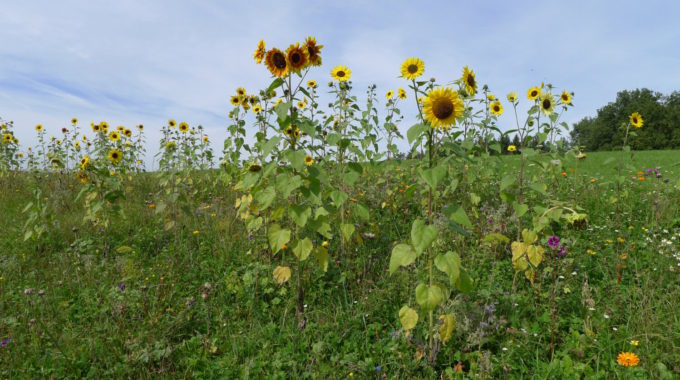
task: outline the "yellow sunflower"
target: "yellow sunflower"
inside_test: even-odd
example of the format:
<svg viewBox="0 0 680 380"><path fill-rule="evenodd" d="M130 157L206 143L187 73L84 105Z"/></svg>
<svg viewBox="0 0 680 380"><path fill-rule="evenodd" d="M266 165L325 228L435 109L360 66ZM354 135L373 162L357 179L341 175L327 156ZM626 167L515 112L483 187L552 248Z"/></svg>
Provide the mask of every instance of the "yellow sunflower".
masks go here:
<svg viewBox="0 0 680 380"><path fill-rule="evenodd" d="M145 127L141 124L140 123L137 127L141 132L144 128Z"/></svg>
<svg viewBox="0 0 680 380"><path fill-rule="evenodd" d="M262 108L260 104L256 104L252 109L252 112L256 114L259 114L262 110Z"/></svg>
<svg viewBox="0 0 680 380"><path fill-rule="evenodd" d="M490 104L490 112L495 115L498 116L500 116L503 112L504 110L502 105L500 101L496 100Z"/></svg>
<svg viewBox="0 0 680 380"><path fill-rule="evenodd" d="M103 121L101 122L100 123L100 130L105 133L109 131L108 130L109 126L107 122Z"/></svg>
<svg viewBox="0 0 680 380"><path fill-rule="evenodd" d="M299 42L295 44L291 44L286 51L287 60L290 67L290 71L293 72L298 73L308 65L309 61L309 56L307 50L300 46Z"/></svg>
<svg viewBox="0 0 680 380"><path fill-rule="evenodd" d="M257 47L253 55L254 59L258 65L259 64L260 64L264 58L265 54L266 54L265 47L265 42L261 39L258 43Z"/></svg>
<svg viewBox="0 0 680 380"><path fill-rule="evenodd" d="M456 119L462 115L464 110L464 105L457 92L448 87L439 87L430 91L424 101L423 110L425 119L428 120L433 128L447 128L456 123Z"/></svg>
<svg viewBox="0 0 680 380"><path fill-rule="evenodd" d="M238 87L236 90L236 93L239 98L240 99L246 96L247 94L247 93L246 89L242 87Z"/></svg>
<svg viewBox="0 0 680 380"><path fill-rule="evenodd" d="M127 137L131 137L132 135L132 131L129 129L125 129L123 132L123 134Z"/></svg>
<svg viewBox="0 0 680 380"><path fill-rule="evenodd" d="M231 105L236 106L237 106L241 103L240 102L239 96L235 95L233 95L232 97L231 95L230 101Z"/></svg>
<svg viewBox="0 0 680 380"><path fill-rule="evenodd" d="M204 135L202 139L203 143L207 143L209 142L209 138L207 135L205 137Z"/></svg>
<svg viewBox="0 0 680 380"><path fill-rule="evenodd" d="M176 148L176 143L173 141L168 141L165 145L167 150L174 150L172 149Z"/></svg>
<svg viewBox="0 0 680 380"><path fill-rule="evenodd" d="M116 131L111 131L108 136L109 140L114 141L114 142L119 140L120 138L120 134Z"/></svg>
<svg viewBox="0 0 680 380"><path fill-rule="evenodd" d="M72 118L71 120L72 124L77 124L78 120L77 118Z"/></svg>
<svg viewBox="0 0 680 380"><path fill-rule="evenodd" d="M644 122L641 115L637 112L634 112L634 113L630 115L630 123L636 128L640 128L643 126L643 122Z"/></svg>
<svg viewBox="0 0 680 380"><path fill-rule="evenodd" d="M571 104L572 100L572 95L568 92L565 90L563 90L560 97L562 103L567 105Z"/></svg>
<svg viewBox="0 0 680 380"><path fill-rule="evenodd" d="M385 95L386 99L388 99L388 100L393 98L394 94L395 93L391 90L387 91Z"/></svg>
<svg viewBox="0 0 680 380"><path fill-rule="evenodd" d="M265 59L265 63L269 71L275 76L281 78L285 77L289 73L289 68L286 56L282 51L276 48L273 48L266 53Z"/></svg>
<svg viewBox="0 0 680 380"><path fill-rule="evenodd" d="M74 143L74 147L75 149L79 149L80 145L80 142L79 141L75 141Z"/></svg>
<svg viewBox="0 0 680 380"><path fill-rule="evenodd" d="M4 134L3 139L3 143L8 143L13 141L13 136L10 134Z"/></svg>
<svg viewBox="0 0 680 380"><path fill-rule="evenodd" d="M399 98L403 100L406 99L407 96L406 93L404 89L400 87L398 90L398 94Z"/></svg>
<svg viewBox="0 0 680 380"><path fill-rule="evenodd" d="M91 126L93 131L95 132L99 132L101 129L100 125L98 124L92 124Z"/></svg>
<svg viewBox="0 0 680 380"><path fill-rule="evenodd" d="M488 95L487 93L487 98L489 101L493 101L497 99L496 98L494 94L490 93Z"/></svg>
<svg viewBox="0 0 680 380"><path fill-rule="evenodd" d="M425 68L425 64L421 59L412 57L407 59L402 63L401 68L401 76L406 79L411 80L415 80L423 74Z"/></svg>
<svg viewBox="0 0 680 380"><path fill-rule="evenodd" d="M88 155L86 155L81 159L80 165L81 169L84 170L85 170L88 164L89 164L90 158Z"/></svg>
<svg viewBox="0 0 680 380"><path fill-rule="evenodd" d="M307 83L307 87L312 88L317 88L317 82L314 80L309 80Z"/></svg>
<svg viewBox="0 0 680 380"><path fill-rule="evenodd" d="M300 109L304 109L305 108L307 104L303 101L298 101L297 103L297 107Z"/></svg>
<svg viewBox="0 0 680 380"><path fill-rule="evenodd" d="M112 149L114 150L110 150L107 156L110 161L115 164L121 161L122 157L122 152L118 149Z"/></svg>
<svg viewBox="0 0 680 380"><path fill-rule="evenodd" d="M477 90L477 83L475 77L475 73L471 70L466 65L463 70L462 82L464 83L466 91L470 96L474 96Z"/></svg>
<svg viewBox="0 0 680 380"><path fill-rule="evenodd" d="M118 126L117 129L119 132L123 132L125 128L124 126Z"/></svg>
<svg viewBox="0 0 680 380"><path fill-rule="evenodd" d="M42 124L39 124L35 126L35 130L38 132L40 132L44 129L43 128Z"/></svg>
<svg viewBox="0 0 680 380"><path fill-rule="evenodd" d="M170 119L168 122L168 125L173 128L176 127L176 121L174 119Z"/></svg>
<svg viewBox="0 0 680 380"><path fill-rule="evenodd" d="M530 88L527 93L527 96L529 100L537 100L541 93L540 87L534 86Z"/></svg>
<svg viewBox="0 0 680 380"><path fill-rule="evenodd" d="M512 103L514 103L517 101L518 97L518 96L517 92L511 92L507 94L507 100Z"/></svg>
<svg viewBox="0 0 680 380"><path fill-rule="evenodd" d="M508 152L512 153L516 151L517 150L515 145L509 145L507 149L508 151Z"/></svg>
<svg viewBox="0 0 680 380"><path fill-rule="evenodd" d="M309 166L313 165L315 161L314 158L309 155L306 155L305 160L304 158L304 163L308 166Z"/></svg>
<svg viewBox="0 0 680 380"><path fill-rule="evenodd" d="M543 113L548 116L553 113L555 102L553 95L547 92L545 92L540 95L539 104L540 102L540 108Z"/></svg>
<svg viewBox="0 0 680 380"><path fill-rule="evenodd" d="M321 66L322 62L321 55L320 57L320 52L324 45L318 45L314 37L309 36L305 40L303 48L305 48L308 54L309 65L316 66Z"/></svg>
<svg viewBox="0 0 680 380"><path fill-rule="evenodd" d="M348 68L344 66L340 65L341 66L337 66L331 70L331 75L333 79L339 82L343 82L349 80L351 76L351 70Z"/></svg>
<svg viewBox="0 0 680 380"><path fill-rule="evenodd" d="M188 123L184 122L182 122L179 124L179 128L180 132L185 133L189 130L189 126Z"/></svg>

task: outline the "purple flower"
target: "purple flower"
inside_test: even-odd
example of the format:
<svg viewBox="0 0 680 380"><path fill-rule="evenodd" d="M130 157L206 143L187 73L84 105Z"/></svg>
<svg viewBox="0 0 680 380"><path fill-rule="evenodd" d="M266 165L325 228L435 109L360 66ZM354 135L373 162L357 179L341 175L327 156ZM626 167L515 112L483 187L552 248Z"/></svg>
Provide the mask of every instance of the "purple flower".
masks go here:
<svg viewBox="0 0 680 380"><path fill-rule="evenodd" d="M566 255L566 246L567 245L563 244L560 246L560 250L556 254L557 257L562 257Z"/></svg>
<svg viewBox="0 0 680 380"><path fill-rule="evenodd" d="M557 249L559 246L560 242L560 238L558 236L552 235L554 236L549 237L547 243L550 248Z"/></svg>
<svg viewBox="0 0 680 380"><path fill-rule="evenodd" d="M118 287L120 291L124 291L126 286L124 285L126 284L121 283Z"/></svg>
<svg viewBox="0 0 680 380"><path fill-rule="evenodd" d="M251 233L248 238L248 240L253 240L254 237Z"/></svg>
<svg viewBox="0 0 680 380"><path fill-rule="evenodd" d="M380 367L379 365L375 367L375 369L377 372L381 372L381 365Z"/></svg>
<svg viewBox="0 0 680 380"><path fill-rule="evenodd" d="M5 347L12 341L10 340L12 339L8 338L6 339L5 339L1 341L0 342L0 347Z"/></svg>

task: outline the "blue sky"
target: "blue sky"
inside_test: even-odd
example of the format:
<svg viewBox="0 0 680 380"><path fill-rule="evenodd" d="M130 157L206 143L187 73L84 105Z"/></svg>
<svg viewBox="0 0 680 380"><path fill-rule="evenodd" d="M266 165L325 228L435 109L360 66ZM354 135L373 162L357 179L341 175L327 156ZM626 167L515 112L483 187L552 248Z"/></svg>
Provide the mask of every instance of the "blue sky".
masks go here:
<svg viewBox="0 0 680 380"><path fill-rule="evenodd" d="M426 78L434 76L443 84L459 77L464 64L475 70L479 83L488 83L492 91L503 98L508 91L517 91L523 99L528 88L543 81L575 93L575 106L564 119L571 124L615 99L616 91L645 87L665 93L680 89L680 22L680 3L669 1L474 2L446 1L415 2L397 1L284 1L233 2L219 1L2 1L0 13L0 117L14 121L23 145L34 143L33 125L41 123L54 135L74 116L85 122L105 120L114 125L145 125L151 153L156 150L160 127L170 118L205 126L217 151L226 135L228 100L236 87L243 86L253 92L266 86L271 80L264 66L255 64L251 56L259 38L281 49L312 34L324 47L322 54L324 65L309 76L326 84L331 68L340 63L352 68L356 95L362 96L370 83L378 84L378 94L407 84L398 78L401 61L414 55L426 61ZM409 102L403 113L408 117L400 128L405 131L416 108ZM509 129L513 118L507 112L500 120L502 128Z"/></svg>

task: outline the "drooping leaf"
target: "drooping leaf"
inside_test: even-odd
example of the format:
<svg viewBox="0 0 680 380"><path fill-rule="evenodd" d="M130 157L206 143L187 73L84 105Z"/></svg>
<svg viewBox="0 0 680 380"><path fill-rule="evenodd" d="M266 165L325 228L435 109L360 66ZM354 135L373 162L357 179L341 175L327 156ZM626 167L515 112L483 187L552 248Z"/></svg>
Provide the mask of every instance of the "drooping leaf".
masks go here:
<svg viewBox="0 0 680 380"><path fill-rule="evenodd" d="M278 266L274 269L273 274L274 278L276 282L280 285L286 282L290 279L291 275L291 271L289 267L286 267Z"/></svg>
<svg viewBox="0 0 680 380"><path fill-rule="evenodd" d="M445 315L441 315L439 319L443 322L440 328L440 336L443 346L451 338L455 327L455 320L453 314L447 314Z"/></svg>
<svg viewBox="0 0 680 380"><path fill-rule="evenodd" d="M390 258L389 269L391 275L401 266L407 266L411 264L416 260L417 254L411 245L407 244L398 244L393 248L392 253Z"/></svg>
<svg viewBox="0 0 680 380"><path fill-rule="evenodd" d="M406 305L399 310L399 318L402 325L408 336L409 331L413 329L416 325L418 320L418 316L417 312L413 309Z"/></svg>

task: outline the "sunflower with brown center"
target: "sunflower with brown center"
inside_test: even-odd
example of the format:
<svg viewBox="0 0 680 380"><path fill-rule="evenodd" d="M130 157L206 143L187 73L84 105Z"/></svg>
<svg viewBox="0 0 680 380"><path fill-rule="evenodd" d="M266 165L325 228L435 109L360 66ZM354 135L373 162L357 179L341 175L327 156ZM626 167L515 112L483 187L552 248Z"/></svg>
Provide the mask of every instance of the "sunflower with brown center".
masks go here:
<svg viewBox="0 0 680 380"><path fill-rule="evenodd" d="M514 103L516 102L518 98L518 94L515 92L511 92L507 94L507 99L509 102Z"/></svg>
<svg viewBox="0 0 680 380"><path fill-rule="evenodd" d="M314 164L314 158L307 154L304 160L305 165L310 166Z"/></svg>
<svg viewBox="0 0 680 380"><path fill-rule="evenodd" d="M643 121L642 116L637 112L632 113L629 118L630 120L631 125L632 125L636 128L641 128L643 125Z"/></svg>
<svg viewBox="0 0 680 380"><path fill-rule="evenodd" d="M120 136L118 132L116 131L112 131L108 136L110 141L112 141L114 142L119 140L120 138Z"/></svg>
<svg viewBox="0 0 680 380"><path fill-rule="evenodd" d="M386 92L385 96L387 100L389 100L393 98L394 94L395 93L391 90L390 90Z"/></svg>
<svg viewBox="0 0 680 380"><path fill-rule="evenodd" d="M463 115L464 105L457 92L449 87L439 87L430 91L424 101L423 109L424 117L430 123L433 128L441 128L446 129L456 123L456 119Z"/></svg>
<svg viewBox="0 0 680 380"><path fill-rule="evenodd" d="M257 105L253 106L252 111L253 113L258 114L262 111L262 108L260 104L255 104Z"/></svg>
<svg viewBox="0 0 680 380"><path fill-rule="evenodd" d="M413 57L407 59L402 63L401 68L401 76L406 79L410 80L414 80L421 76L424 72L425 66L424 62L418 58Z"/></svg>
<svg viewBox="0 0 680 380"><path fill-rule="evenodd" d="M309 55L306 49L300 47L299 43L291 44L286 51L287 60L290 66L290 71L293 72L298 73L308 65L309 61Z"/></svg>
<svg viewBox="0 0 680 380"><path fill-rule="evenodd" d="M179 126L179 128L180 132L185 133L189 130L189 126L188 123L184 122L181 122Z"/></svg>
<svg viewBox="0 0 680 380"><path fill-rule="evenodd" d="M168 122L168 125L173 128L176 127L176 121L174 119L170 119Z"/></svg>
<svg viewBox="0 0 680 380"><path fill-rule="evenodd" d="M43 128L42 124L39 124L35 126L35 130L40 133L43 129Z"/></svg>
<svg viewBox="0 0 680 380"><path fill-rule="evenodd" d="M273 48L266 53L265 60L265 64L270 72L275 76L281 78L285 77L289 71L289 66L287 61L286 56L282 51L276 48Z"/></svg>
<svg viewBox="0 0 680 380"><path fill-rule="evenodd" d="M402 87L398 88L398 95L400 99L405 100L407 96L406 92Z"/></svg>
<svg viewBox="0 0 680 380"><path fill-rule="evenodd" d="M502 104L497 99L490 104L490 112L495 115L498 116L499 116L504 112Z"/></svg>
<svg viewBox="0 0 680 380"><path fill-rule="evenodd" d="M109 152L107 156L110 161L115 164L121 161L122 157L122 152L118 149L114 149L110 151Z"/></svg>
<svg viewBox="0 0 680 380"><path fill-rule="evenodd" d="M474 71L470 70L468 66L466 65L463 70L463 75L461 79L465 87L466 91L470 96L474 96L477 90L477 84Z"/></svg>
<svg viewBox="0 0 680 380"><path fill-rule="evenodd" d="M239 96L235 95L233 95L232 97L231 95L230 101L231 105L236 106L237 106L241 103L240 102Z"/></svg>
<svg viewBox="0 0 680 380"><path fill-rule="evenodd" d="M340 65L335 67L331 70L331 75L333 79L339 82L343 82L349 80L351 76L351 70L345 66Z"/></svg>
<svg viewBox="0 0 680 380"><path fill-rule="evenodd" d="M527 98L530 100L537 100L541 92L540 88L538 86L534 86L530 88L527 93Z"/></svg>
<svg viewBox="0 0 680 380"><path fill-rule="evenodd" d="M310 80L308 81L307 82L307 87L312 88L317 88L317 82L314 80Z"/></svg>
<svg viewBox="0 0 680 380"><path fill-rule="evenodd" d="M549 92L545 92L540 95L540 97L539 102L541 111L546 115L551 115L554 109L555 102L553 97L552 94L548 93Z"/></svg>
<svg viewBox="0 0 680 380"><path fill-rule="evenodd" d="M303 47L307 52L308 55L309 65L316 66L321 66L322 62L320 52L324 45L318 45L314 37L309 36L305 40Z"/></svg>
<svg viewBox="0 0 680 380"><path fill-rule="evenodd" d="M258 43L257 47L253 55L254 59L258 65L259 64L260 64L264 58L266 53L265 46L265 42L261 39Z"/></svg>
<svg viewBox="0 0 680 380"><path fill-rule="evenodd" d="M572 95L568 92L565 90L563 90L560 97L562 103L567 105L571 104L572 100Z"/></svg>

